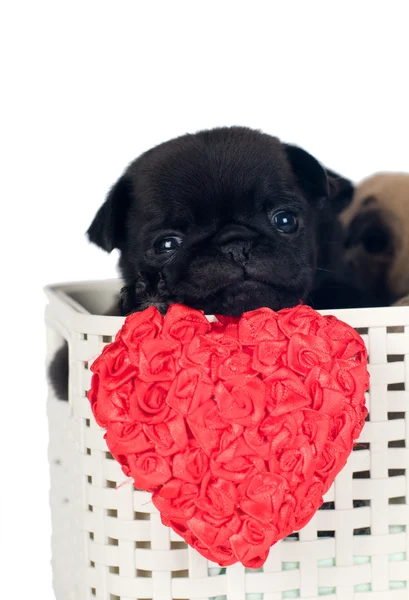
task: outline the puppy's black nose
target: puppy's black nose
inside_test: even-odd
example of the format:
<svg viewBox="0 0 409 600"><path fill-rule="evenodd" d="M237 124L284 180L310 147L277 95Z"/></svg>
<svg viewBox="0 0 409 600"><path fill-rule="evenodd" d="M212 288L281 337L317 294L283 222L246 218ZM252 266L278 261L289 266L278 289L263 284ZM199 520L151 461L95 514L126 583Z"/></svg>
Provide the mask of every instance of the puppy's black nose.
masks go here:
<svg viewBox="0 0 409 600"><path fill-rule="evenodd" d="M222 253L239 264L243 264L248 261L253 243L254 238L256 237L255 233L246 227L239 225L230 225L222 229L217 236L215 241Z"/></svg>
<svg viewBox="0 0 409 600"><path fill-rule="evenodd" d="M248 241L236 241L225 245L220 248L223 254L227 255L231 259L240 264L243 264L247 262L249 258L249 254L251 249L252 243Z"/></svg>
<svg viewBox="0 0 409 600"><path fill-rule="evenodd" d="M220 246L220 249L223 254L227 256L231 259L240 264L246 263L249 259L250 253L252 246L252 241L248 240L233 240Z"/></svg>

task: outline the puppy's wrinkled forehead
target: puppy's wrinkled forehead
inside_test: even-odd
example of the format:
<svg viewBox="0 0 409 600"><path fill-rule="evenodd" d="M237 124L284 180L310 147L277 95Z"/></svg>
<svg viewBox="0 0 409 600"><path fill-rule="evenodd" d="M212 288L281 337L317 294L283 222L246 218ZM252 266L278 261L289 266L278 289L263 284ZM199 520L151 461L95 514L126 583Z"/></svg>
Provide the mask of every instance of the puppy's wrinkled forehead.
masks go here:
<svg viewBox="0 0 409 600"><path fill-rule="evenodd" d="M141 156L127 171L132 181L136 201L133 209L154 227L164 224L183 227L195 222L205 223L221 219L231 219L239 216L248 217L260 210L267 197L282 199L285 194L298 192L295 178L280 141L270 136L254 131L214 130L193 135L188 135L161 145Z"/></svg>

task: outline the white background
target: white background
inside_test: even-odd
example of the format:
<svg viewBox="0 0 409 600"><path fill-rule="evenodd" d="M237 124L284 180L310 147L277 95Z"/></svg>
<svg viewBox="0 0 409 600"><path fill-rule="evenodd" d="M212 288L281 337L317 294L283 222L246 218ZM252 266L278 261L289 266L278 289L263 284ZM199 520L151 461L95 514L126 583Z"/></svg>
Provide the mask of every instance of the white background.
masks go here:
<svg viewBox="0 0 409 600"><path fill-rule="evenodd" d="M205 127L234 124L256 127L303 146L329 166L356 180L378 170L409 170L409 94L407 85L409 69L409 36L404 1L241 1L115 0L50 2L14 0L1 8L1 126L0 207L2 285L0 322L2 335L1 431L1 538L5 553L1 563L1 596L11 600L35 597L51 600L48 501L47 426L45 412L43 297L42 286L54 281L112 277L115 273L116 258L88 245L83 235L106 192L130 160L153 145L174 136Z"/></svg>

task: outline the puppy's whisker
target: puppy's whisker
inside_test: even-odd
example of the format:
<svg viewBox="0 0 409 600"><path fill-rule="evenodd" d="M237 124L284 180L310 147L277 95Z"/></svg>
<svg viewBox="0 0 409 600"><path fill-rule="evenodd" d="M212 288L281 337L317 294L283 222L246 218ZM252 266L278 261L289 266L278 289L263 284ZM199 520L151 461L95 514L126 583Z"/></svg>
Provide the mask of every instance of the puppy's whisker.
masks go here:
<svg viewBox="0 0 409 600"><path fill-rule="evenodd" d="M317 267L316 268L315 270L318 271L326 272L328 273L335 274L335 271L333 270Z"/></svg>
<svg viewBox="0 0 409 600"><path fill-rule="evenodd" d="M302 282L300 282L301 287L303 288L306 293L306 299L308 299L310 305L314 308L314 304L313 299L310 293Z"/></svg>

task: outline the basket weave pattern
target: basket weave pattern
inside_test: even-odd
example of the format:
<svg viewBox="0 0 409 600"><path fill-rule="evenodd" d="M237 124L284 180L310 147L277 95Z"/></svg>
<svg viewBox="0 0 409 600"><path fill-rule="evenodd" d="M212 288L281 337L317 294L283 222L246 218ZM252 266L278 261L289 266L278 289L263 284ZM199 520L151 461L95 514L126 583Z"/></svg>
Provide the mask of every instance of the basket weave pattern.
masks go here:
<svg viewBox="0 0 409 600"><path fill-rule="evenodd" d="M135 491L107 450L102 432L95 423L86 396L90 383L89 365L120 328L123 319L90 314L83 306L100 311L115 292L115 283L95 282L47 289L49 302L46 313L48 349L50 358L64 337L70 344L70 403L60 402L49 391L48 410L50 435L51 503L53 534L52 542L54 585L57 600L280 600L284 598L343 600L409 600L409 307L333 312L339 318L360 329L369 350L371 381L368 403L370 414L356 449L324 499L335 506L335 510L321 510L300 533L275 545L261 571L250 571L239 565L222 569L202 557L171 530L163 526L148 493Z"/></svg>

